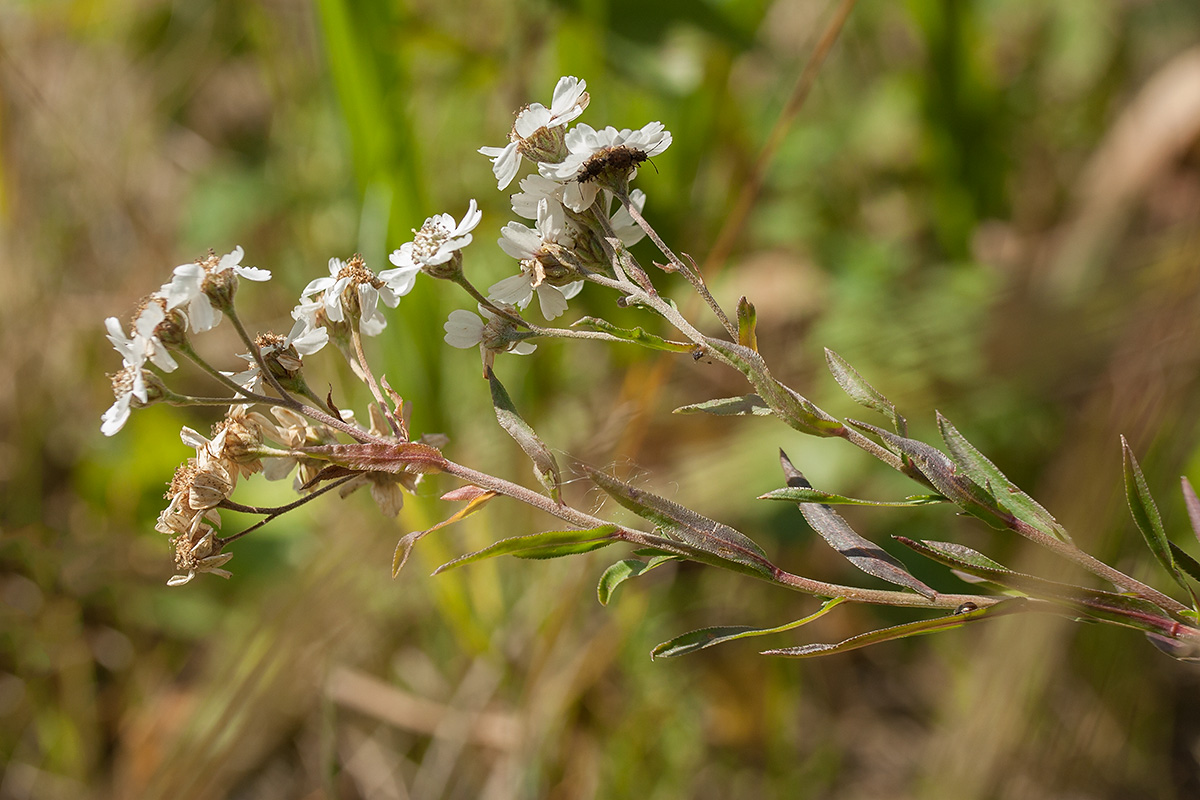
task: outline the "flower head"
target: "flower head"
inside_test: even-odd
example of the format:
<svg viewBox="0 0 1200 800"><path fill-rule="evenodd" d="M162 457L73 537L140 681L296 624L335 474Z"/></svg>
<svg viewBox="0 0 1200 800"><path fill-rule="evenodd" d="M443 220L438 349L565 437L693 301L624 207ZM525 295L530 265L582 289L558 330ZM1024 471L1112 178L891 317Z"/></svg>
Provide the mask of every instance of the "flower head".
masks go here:
<svg viewBox="0 0 1200 800"><path fill-rule="evenodd" d="M238 276L255 281L266 281L272 276L269 271L240 265L244 250L239 246L229 253L219 257L211 249L207 258L176 267L171 281L163 287L167 311L179 308L186 314L191 330L201 332L209 330L220 323L222 316L221 306L231 304Z"/></svg>
<svg viewBox="0 0 1200 800"><path fill-rule="evenodd" d="M564 127L581 114L588 104L590 98L586 91L586 82L571 76L563 76L556 85L550 109L538 103L527 106L518 113L509 136L510 142L505 147L483 147L477 151L491 158L499 189L505 189L516 175L523 157L527 157L536 162L559 162L566 154L564 143Z"/></svg>
<svg viewBox="0 0 1200 800"><path fill-rule="evenodd" d="M496 352L512 352L519 355L530 354L536 350L536 345L525 341L521 341L514 338L515 327L512 321L493 313L483 306L477 307L483 318L469 311L460 309L451 312L444 326L446 343L460 349L467 349L478 345L485 370L493 364Z"/></svg>
<svg viewBox="0 0 1200 800"><path fill-rule="evenodd" d="M378 335L386 326L386 319L378 309L378 302L381 298L387 306L394 308L399 302L399 298L388 284L369 270L361 256L356 253L348 262L333 257L329 261L329 277L316 279L310 282L301 293L301 305L312 318L319 312L324 316L326 323L357 322L361 334L371 336ZM319 296L320 308L307 308L308 304Z"/></svg>
<svg viewBox="0 0 1200 800"><path fill-rule="evenodd" d="M625 129L619 131L610 126L598 131L585 124L579 124L567 133L565 141L569 154L559 163L539 163L539 171L544 177L563 182L574 182L579 195L578 201L585 209L594 200L598 188L614 188L624 192L629 180L636 176L638 166L650 158L663 152L671 145L672 135L656 120L637 130ZM576 211L576 198L568 196L563 200Z"/></svg>
<svg viewBox="0 0 1200 800"><path fill-rule="evenodd" d="M427 218L421 228L415 231L414 241L403 244L388 257L396 269L382 271L379 276L397 296L407 295L413 287L417 273L423 271L436 277L450 277L461 269L461 250L473 241L471 232L477 226L483 216L473 198L462 221L456 223L452 216L444 213Z"/></svg>

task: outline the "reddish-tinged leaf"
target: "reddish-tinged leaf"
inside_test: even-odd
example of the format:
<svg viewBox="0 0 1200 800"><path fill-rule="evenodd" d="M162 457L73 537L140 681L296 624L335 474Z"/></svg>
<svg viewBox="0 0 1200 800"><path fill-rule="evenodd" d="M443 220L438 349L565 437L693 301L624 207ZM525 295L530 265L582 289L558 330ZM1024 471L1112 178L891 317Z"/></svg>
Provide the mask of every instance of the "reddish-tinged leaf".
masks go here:
<svg viewBox="0 0 1200 800"><path fill-rule="evenodd" d="M392 578L396 577L407 561L412 549L416 542L433 532L463 519L479 510L496 496L495 492L484 490L476 486L468 485L447 493L441 497L445 500L469 500L468 504L448 518L428 529L409 533L401 538L394 553L392 568Z"/></svg>
<svg viewBox="0 0 1200 800"><path fill-rule="evenodd" d="M359 443L315 446L302 449L306 453L326 459L335 465L357 471L395 473L436 473L441 471L446 461L438 449L418 442L397 442L393 443Z"/></svg>

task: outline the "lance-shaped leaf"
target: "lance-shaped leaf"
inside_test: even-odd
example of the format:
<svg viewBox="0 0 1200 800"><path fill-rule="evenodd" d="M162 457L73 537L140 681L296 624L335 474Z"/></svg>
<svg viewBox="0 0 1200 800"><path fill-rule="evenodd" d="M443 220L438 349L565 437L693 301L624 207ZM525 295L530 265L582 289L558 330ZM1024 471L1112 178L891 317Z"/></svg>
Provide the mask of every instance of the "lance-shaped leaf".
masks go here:
<svg viewBox="0 0 1200 800"><path fill-rule="evenodd" d="M851 426L874 434L879 437L883 444L897 454L907 457L935 490L951 502L994 527L1004 527L1013 516L1003 509L990 493L965 474L961 474L953 461L939 450L921 441L900 436L878 427L854 420L846 420Z"/></svg>
<svg viewBox="0 0 1200 800"><path fill-rule="evenodd" d="M1159 562L1178 584L1192 594L1193 605L1200 604L1191 586L1187 581L1176 563L1156 504L1150 492L1143 473L1126 440L1122 435L1121 439L1124 457L1124 475L1127 500L1131 513L1149 548Z"/></svg>
<svg viewBox="0 0 1200 800"><path fill-rule="evenodd" d="M1011 614L1043 610L1023 598L1012 598L987 606L961 611L948 616L899 625L858 635L835 644L812 644L789 648L762 651L762 655L773 655L796 658L814 657L846 652L879 643L955 629L968 624Z"/></svg>
<svg viewBox="0 0 1200 800"><path fill-rule="evenodd" d="M613 564L604 572L597 586L598 601L603 605L607 605L617 587L626 581L645 574L668 562L679 560L679 556L673 555L656 555L648 561L637 559L624 559Z"/></svg>
<svg viewBox="0 0 1200 800"><path fill-rule="evenodd" d="M678 342L665 339L648 333L640 327L625 329L613 325L605 320L594 317L584 317L570 326L609 334L616 338L654 350L683 353L689 353L696 350L696 345L689 342Z"/></svg>
<svg viewBox="0 0 1200 800"><path fill-rule="evenodd" d="M820 534L827 543L859 569L870 575L911 590L928 598L936 597L936 591L911 575L901 562L876 545L853 530L845 520L828 505L803 503L798 506L809 525ZM788 487L811 489L811 485L799 470L794 467L785 453L780 450L780 461Z"/></svg>
<svg viewBox="0 0 1200 800"><path fill-rule="evenodd" d="M1195 639L1181 640L1173 637L1147 632L1146 637L1158 650L1178 660L1188 662L1200 662L1200 641Z"/></svg>
<svg viewBox="0 0 1200 800"><path fill-rule="evenodd" d="M323 458L332 464L353 471L396 473L436 473L441 471L447 461L438 449L429 445L417 442L396 442L387 444L365 443L326 445L298 448L307 454Z"/></svg>
<svg viewBox="0 0 1200 800"><path fill-rule="evenodd" d="M505 388L495 375L491 367L486 367L486 374L490 384L495 414L500 425L518 444L533 463L535 475L553 499L559 500L561 479L558 465L552 453L519 414Z"/></svg>
<svg viewBox="0 0 1200 800"><path fill-rule="evenodd" d="M659 526L668 537L724 559L749 567L765 576L773 576L776 569L759 546L748 537L728 526L710 519L673 502L636 488L602 472L585 467L590 478L621 505Z"/></svg>
<svg viewBox="0 0 1200 800"><path fill-rule="evenodd" d="M449 501L468 501L466 506L433 527L420 531L411 532L401 538L394 552L391 577L395 578L406 563L416 542L433 532L463 519L479 510L496 496L495 492L468 485L442 495L441 499Z"/></svg>
<svg viewBox="0 0 1200 800"><path fill-rule="evenodd" d="M716 645L735 640L784 632L798 628L824 616L843 602L845 598L835 598L827 601L814 613L801 619L772 628L756 628L749 626L729 626L713 627L692 631L657 645L651 652L651 659L683 656Z"/></svg>
<svg viewBox="0 0 1200 800"><path fill-rule="evenodd" d="M1168 633L1178 625L1177 621L1165 611L1149 601L1123 594L1065 584L1009 570L975 551L954 543L913 540L897 536L898 541L932 559L994 584L1018 591L1031 597L1052 602L1075 612L1139 629Z"/></svg>
<svg viewBox="0 0 1200 800"><path fill-rule="evenodd" d="M803 486L791 486L767 492L756 499L762 499L784 501L799 503L821 503L833 505L853 505L879 507L916 507L946 503L946 498L939 495L911 495L903 501L879 501L854 498L835 494Z"/></svg>
<svg viewBox="0 0 1200 800"><path fill-rule="evenodd" d="M868 382L847 362L840 355L826 347L825 352L827 364L833 377L850 398L860 405L877 412L888 418L897 434L907 436L907 423L905 418L898 412L893 403Z"/></svg>
<svg viewBox="0 0 1200 800"><path fill-rule="evenodd" d="M939 412L936 417L939 429L960 474L965 474L990 493L996 503L1017 518L1037 529L1061 541L1071 541L1068 533L1045 508L1011 482L996 466L979 451Z"/></svg>
<svg viewBox="0 0 1200 800"><path fill-rule="evenodd" d="M512 555L520 558L535 559L545 559L577 554L599 549L618 541L615 535L619 528L614 525L605 525L593 529L583 530L552 531L504 539L478 551L466 554L440 566L434 571L435 575L469 563L503 555Z"/></svg>
<svg viewBox="0 0 1200 800"><path fill-rule="evenodd" d="M706 336L708 347L717 359L741 372L770 409L792 428L807 434L825 437L839 435L845 430L840 422L791 389L780 383L771 376L762 357L755 351L747 347Z"/></svg>
<svg viewBox="0 0 1200 800"><path fill-rule="evenodd" d="M744 296L739 299L736 310L738 323L738 343L742 346L757 352L756 322L757 320L755 306Z"/></svg>
<svg viewBox="0 0 1200 800"><path fill-rule="evenodd" d="M705 413L720 416L769 416L773 413L768 405L756 393L743 396L716 399L696 404L692 404L676 408L672 413L681 414L688 414Z"/></svg>

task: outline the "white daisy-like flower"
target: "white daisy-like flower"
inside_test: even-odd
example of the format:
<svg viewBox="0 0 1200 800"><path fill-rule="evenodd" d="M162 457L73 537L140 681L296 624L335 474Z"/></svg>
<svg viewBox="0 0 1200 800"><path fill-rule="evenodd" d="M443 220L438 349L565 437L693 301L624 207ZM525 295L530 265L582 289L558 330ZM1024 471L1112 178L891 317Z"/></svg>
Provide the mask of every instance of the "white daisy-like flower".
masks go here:
<svg viewBox="0 0 1200 800"><path fill-rule="evenodd" d="M347 291L354 291L352 302L356 303L359 316L359 330L363 335L372 336L378 335L386 326L387 320L378 309L378 302L381 298L388 307L396 307L400 299L390 287L367 269L361 257L355 256L348 262L335 258L329 260L329 277L315 279L309 283L301 293L301 305L306 306L318 295L322 307L311 312L323 310L327 320L336 323L346 321Z"/></svg>
<svg viewBox="0 0 1200 800"><path fill-rule="evenodd" d="M566 134L567 157L560 163L539 163L539 172L546 178L569 183L563 199L564 203L574 210L581 210L591 205L599 188L596 179L608 172L620 173L630 180L636 176L638 166L648 159L665 151L672 143L672 135L656 120L637 130L626 129L618 130L610 126L598 131L583 123L577 125Z"/></svg>
<svg viewBox="0 0 1200 800"><path fill-rule="evenodd" d="M502 280L489 288L489 299L524 309L531 302L533 295L537 294L541 311L547 320L558 318L567 308L567 300L577 295L582 288L583 281L576 281L560 287L546 283L542 260L557 261L551 250L555 248L572 248L574 242L561 205L544 197L539 202L535 229L516 222L509 222L503 229L498 244L505 253L521 262L522 270L520 274Z"/></svg>
<svg viewBox="0 0 1200 800"><path fill-rule="evenodd" d="M191 329L196 332L203 332L211 329L221 322L222 313L214 307L205 291L205 286L230 271L240 277L255 281L266 281L272 276L269 271L257 268L242 266L243 250L239 245L231 252L219 257L211 253L207 260L176 266L171 281L163 287L168 310L179 308L185 312Z"/></svg>
<svg viewBox="0 0 1200 800"><path fill-rule="evenodd" d="M106 436L111 436L119 432L128 419L135 399L144 405L149 399L141 365L127 365L111 377L116 401L102 416L101 433Z"/></svg>
<svg viewBox="0 0 1200 800"><path fill-rule="evenodd" d="M539 282L533 270L523 267L521 273L502 280L491 286L489 290L489 300L516 306L521 309L527 308L536 293L542 314L548 320L553 320L562 315L568 308L568 300L579 294L583 287L584 281L577 281L558 287L543 282Z"/></svg>
<svg viewBox="0 0 1200 800"><path fill-rule="evenodd" d="M122 358L125 365L136 365L141 367L147 360L166 372L174 371L178 366L166 347L158 338L155 332L157 328L166 318L166 312L159 296L153 295L139 313L134 322L134 328L131 336L126 335L119 321L113 317L107 318L105 322L108 338Z"/></svg>
<svg viewBox="0 0 1200 800"><path fill-rule="evenodd" d="M492 160L494 174L498 182L498 188L502 190L508 186L516 175L523 157L529 157L536 161L556 157L555 129L563 127L578 117L586 107L590 99L586 91L586 82L571 76L563 76L556 84L550 109L537 102L519 111L509 136L510 142L505 147L482 147L478 151Z"/></svg>
<svg viewBox="0 0 1200 800"><path fill-rule="evenodd" d="M379 276L397 296L407 295L413 287L417 273L423 270L429 271L448 262L473 240L471 232L480 222L482 215L475 200L471 198L468 210L461 221L456 223L452 215L444 213L427 218L421 228L417 230L413 241L406 243L390 254L389 260L397 268L380 272Z"/></svg>
<svg viewBox="0 0 1200 800"><path fill-rule="evenodd" d="M492 331L488 328L496 329L512 325L509 321L492 313L485 307L479 305L478 310L482 317L466 310L458 310L452 311L443 327L446 333L444 339L448 345L461 349L468 349L478 345L484 365L491 366L497 351L494 335L498 330ZM536 350L537 345L526 341L508 342L502 351L522 355L530 354Z"/></svg>

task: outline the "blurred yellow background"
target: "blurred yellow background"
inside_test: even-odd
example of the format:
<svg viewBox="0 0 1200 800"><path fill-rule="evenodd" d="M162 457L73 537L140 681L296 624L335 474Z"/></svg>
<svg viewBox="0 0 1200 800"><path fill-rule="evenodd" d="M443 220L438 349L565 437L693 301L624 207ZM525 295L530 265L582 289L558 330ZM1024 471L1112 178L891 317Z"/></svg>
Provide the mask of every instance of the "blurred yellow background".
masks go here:
<svg viewBox="0 0 1200 800"><path fill-rule="evenodd" d="M809 662L760 658L757 648L838 639L912 615L844 607L810 630L651 663L650 647L687 629L720 624L776 625L812 612L816 601L702 567L667 568L623 587L604 609L593 592L611 551L551 562L488 561L430 579L437 563L501 537L555 526L505 501L425 541L396 582L388 575L395 540L451 513L435 480L391 522L363 495L314 503L236 544L230 582L206 576L173 590L167 541L152 529L171 471L190 452L177 438L182 424L205 432L215 416L161 407L138 411L115 439L98 434L118 359L103 338L103 318L126 315L180 263L243 245L247 263L274 271L270 284L241 286L241 313L251 326L286 332L296 295L334 257L361 252L376 270L430 213L462 214L473 196L485 211L466 268L482 288L514 269L490 241L512 215L477 147L504 143L515 108L548 98L560 74L586 78L593 101L581 121L632 128L661 119L676 140L638 175L650 219L671 245L705 264L717 298L730 309L743 293L758 305L760 346L775 374L837 413L859 416L823 370L822 346L837 350L903 409L918 436L932 436L935 407L1056 515L1089 552L1166 589L1123 504L1118 434L1131 439L1176 542L1195 553L1177 486L1180 473L1200 482L1200 7L1192 0L1029 3L967 0L859 1L766 172L761 193L725 259L706 260L818 37L843 4L831 0L453 2L313 0L10 0L0 11L0 796L7 798L1130 798L1200 797L1200 671L1157 654L1135 631L1023 618ZM752 499L782 484L775 452L782 446L821 489L895 500L911 489L839 442L809 441L771 421L670 417L672 407L746 391L718 366L590 344L500 360L498 371L525 416L566 463L568 452L741 529L791 571L841 581L864 581L807 529L795 508ZM532 484L528 463L496 425L475 354L443 345L441 322L468 299L422 278L372 346L378 367L415 407L414 431L448 433L451 459ZM857 530L890 548L893 533L964 542L1018 568L1083 580L1025 546L939 509L847 513ZM590 286L570 312L652 325ZM365 398L325 352L308 366L351 407ZM220 367L235 367L238 344L220 329L198 344ZM238 488L239 502L286 502L287 488L254 480ZM958 580L905 554L919 578L951 592ZM587 509L600 503L574 469L570 492ZM683 301L685 288L664 277L663 290ZM200 390L202 377L182 370L181 385Z"/></svg>

